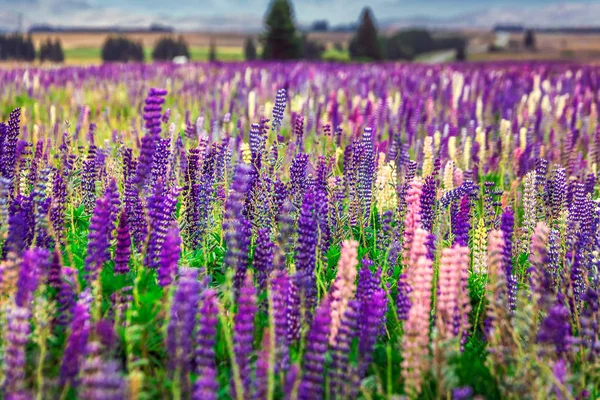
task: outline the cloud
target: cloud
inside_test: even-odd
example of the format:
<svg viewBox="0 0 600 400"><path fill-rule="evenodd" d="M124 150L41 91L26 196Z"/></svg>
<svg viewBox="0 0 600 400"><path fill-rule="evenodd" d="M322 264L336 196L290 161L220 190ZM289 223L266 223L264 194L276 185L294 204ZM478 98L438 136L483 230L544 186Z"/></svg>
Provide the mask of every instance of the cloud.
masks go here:
<svg viewBox="0 0 600 400"><path fill-rule="evenodd" d="M301 25L306 26L316 19L327 18L332 25L355 22L365 4L369 3L381 28L395 28L405 26L455 27L474 27L489 28L500 23L510 23L544 27L598 25L597 17L600 13L600 1L595 0L558 3L543 3L539 0L501 0L497 1L479 0L452 1L448 0L431 0L425 3L415 0L295 0L294 5L296 20ZM65 26L84 26L95 27L119 25L133 27L146 27L154 23L170 25L179 30L250 31L259 31L270 0L202 0L202 7L198 7L198 0L179 0L176 7L171 7L163 0L0 0L0 4L8 5L0 9L0 24L8 29L16 29L19 14L23 15L25 27L35 24L47 24Z"/></svg>

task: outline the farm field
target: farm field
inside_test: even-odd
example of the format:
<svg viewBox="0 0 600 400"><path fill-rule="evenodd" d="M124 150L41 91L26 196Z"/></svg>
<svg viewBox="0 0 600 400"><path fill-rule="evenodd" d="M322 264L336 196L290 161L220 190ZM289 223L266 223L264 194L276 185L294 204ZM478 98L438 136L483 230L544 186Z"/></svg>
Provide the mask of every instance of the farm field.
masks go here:
<svg viewBox="0 0 600 400"><path fill-rule="evenodd" d="M600 185L599 66L551 61L522 62L439 64L265 62L191 63L179 66L167 63L0 69L0 199L0 384L6 399L481 399L600 399L600 355L599 322ZM91 60L98 55L88 38L64 47L73 60ZM202 59L206 46L191 43L193 59Z"/></svg>

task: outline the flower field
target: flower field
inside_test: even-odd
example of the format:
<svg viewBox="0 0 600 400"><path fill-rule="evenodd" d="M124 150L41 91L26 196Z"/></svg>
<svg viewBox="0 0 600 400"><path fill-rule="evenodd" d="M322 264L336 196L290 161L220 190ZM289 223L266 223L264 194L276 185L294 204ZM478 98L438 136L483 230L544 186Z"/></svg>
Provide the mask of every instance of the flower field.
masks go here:
<svg viewBox="0 0 600 400"><path fill-rule="evenodd" d="M8 399L369 399L600 399L599 277L600 253L600 214L598 170L600 163L600 67L544 63L465 64L430 66L411 64L212 63L177 66L166 64L0 70L0 193L0 359L1 397Z"/></svg>

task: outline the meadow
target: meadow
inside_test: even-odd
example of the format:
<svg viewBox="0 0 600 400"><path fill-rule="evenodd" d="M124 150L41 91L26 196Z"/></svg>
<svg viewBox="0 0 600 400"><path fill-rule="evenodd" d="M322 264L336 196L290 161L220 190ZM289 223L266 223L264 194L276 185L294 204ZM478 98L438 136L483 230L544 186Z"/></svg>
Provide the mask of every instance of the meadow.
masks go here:
<svg viewBox="0 0 600 400"><path fill-rule="evenodd" d="M0 322L1 392L6 399L593 399L600 398L599 286L600 242L598 87L600 68L591 65L553 62L462 64L366 64L236 62L223 64L108 64L85 67L0 69L0 191Z"/></svg>

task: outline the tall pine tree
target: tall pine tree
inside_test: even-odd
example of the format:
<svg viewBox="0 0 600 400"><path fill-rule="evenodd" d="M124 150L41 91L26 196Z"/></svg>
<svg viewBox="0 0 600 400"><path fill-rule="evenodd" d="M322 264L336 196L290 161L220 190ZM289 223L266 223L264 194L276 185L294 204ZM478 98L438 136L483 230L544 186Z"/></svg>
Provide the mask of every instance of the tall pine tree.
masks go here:
<svg viewBox="0 0 600 400"><path fill-rule="evenodd" d="M288 0L273 0L270 7L266 21L266 32L263 38L264 47L263 54L263 59L284 60L290 60L302 58L302 46L301 39L297 33L293 18L293 12L291 4Z"/></svg>
<svg viewBox="0 0 600 400"><path fill-rule="evenodd" d="M381 47L379 41L378 34L370 8L366 7L362 11L360 19L360 24L349 46L350 55L352 59L361 59L382 60L383 58Z"/></svg>

